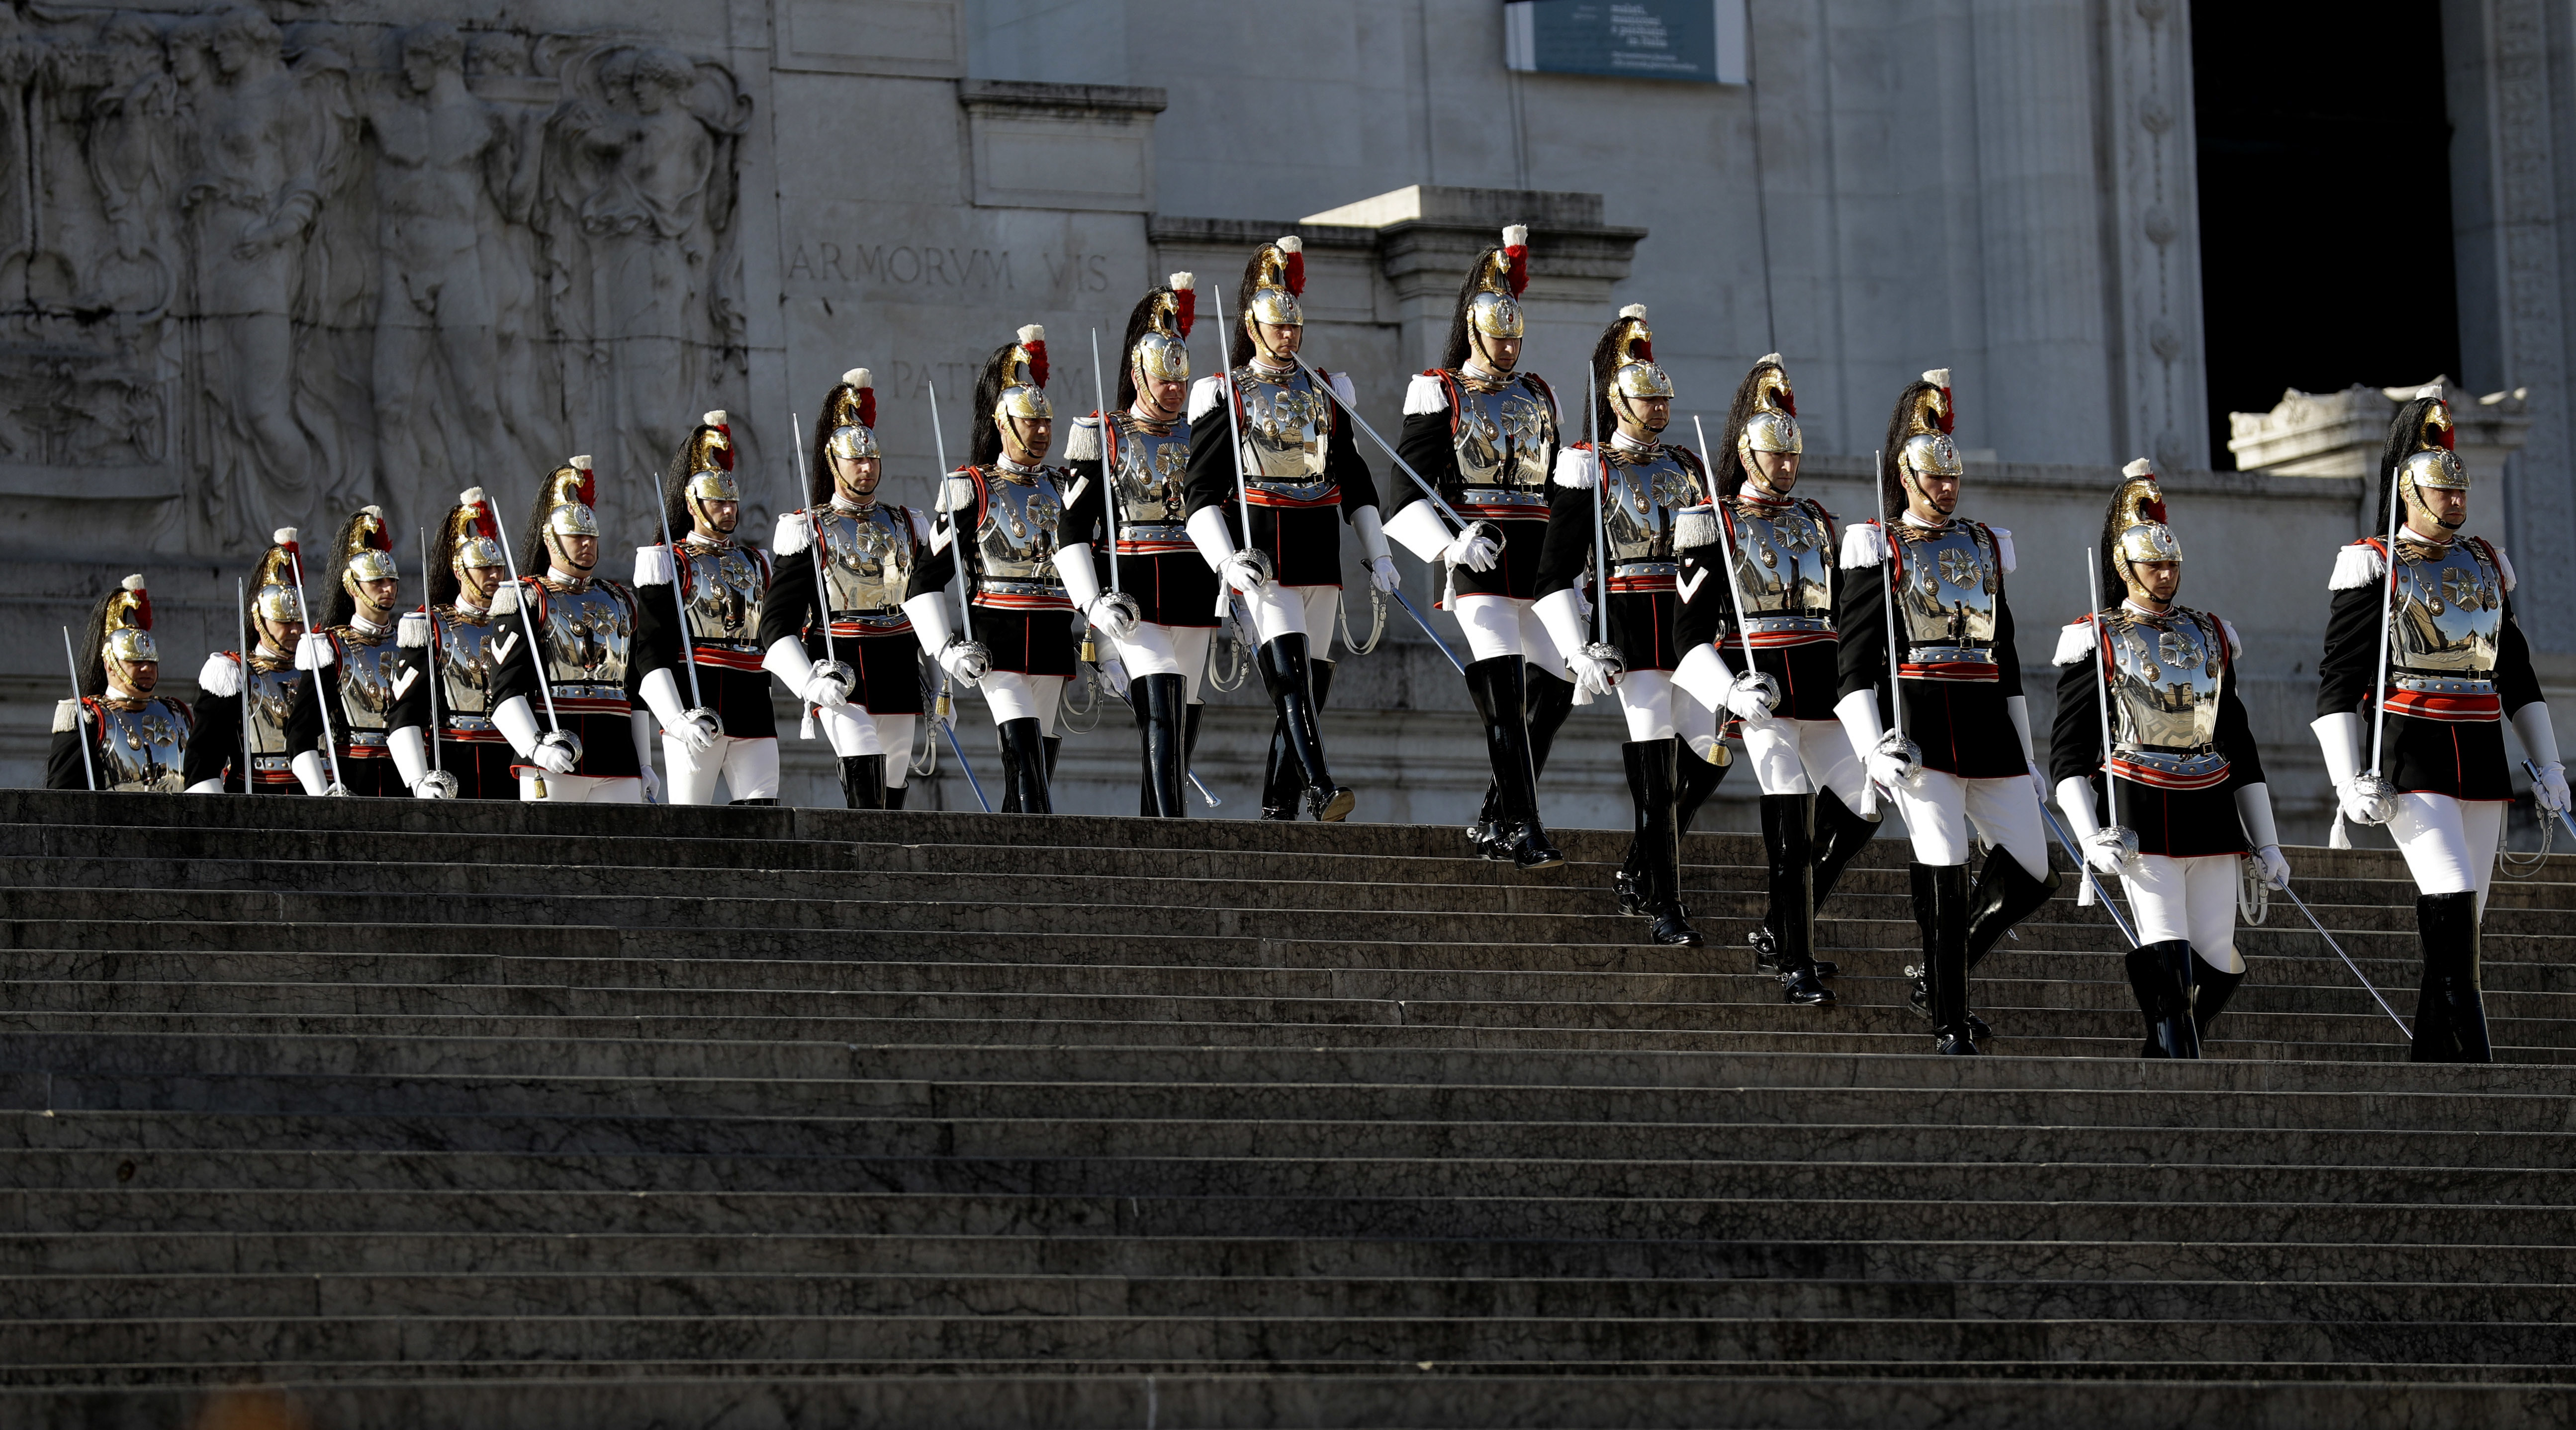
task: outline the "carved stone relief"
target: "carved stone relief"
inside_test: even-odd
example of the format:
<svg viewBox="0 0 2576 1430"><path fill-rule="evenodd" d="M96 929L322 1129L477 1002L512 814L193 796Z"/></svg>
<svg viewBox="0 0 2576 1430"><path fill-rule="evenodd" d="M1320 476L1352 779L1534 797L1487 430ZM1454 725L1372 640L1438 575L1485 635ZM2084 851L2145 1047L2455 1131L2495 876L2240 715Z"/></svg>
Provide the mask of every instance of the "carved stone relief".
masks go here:
<svg viewBox="0 0 2576 1430"><path fill-rule="evenodd" d="M383 502L404 525L429 519L465 484L514 491L577 448L598 451L604 473L654 471L697 411L724 403L747 369L737 217L739 152L751 102L724 65L625 39L422 23L408 27L280 22L247 5L182 13L56 7L0 8L0 82L10 98L0 131L0 459L17 491L132 496L144 472L182 496L136 544L207 554L245 550L278 524L326 526L360 501Z"/></svg>

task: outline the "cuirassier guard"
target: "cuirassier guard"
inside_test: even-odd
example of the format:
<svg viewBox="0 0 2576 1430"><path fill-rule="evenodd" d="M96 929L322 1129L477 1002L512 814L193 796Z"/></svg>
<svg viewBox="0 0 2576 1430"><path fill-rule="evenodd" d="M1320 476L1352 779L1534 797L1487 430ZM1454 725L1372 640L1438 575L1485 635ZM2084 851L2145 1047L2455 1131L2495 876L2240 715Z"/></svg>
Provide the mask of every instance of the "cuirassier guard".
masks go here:
<svg viewBox="0 0 2576 1430"><path fill-rule="evenodd" d="M530 564L545 563L543 575L525 574L497 592L493 721L518 756L512 767L524 801L641 803L658 784L650 767L651 716L632 709L632 650L637 623L634 596L622 586L593 574L600 550L595 479L588 456L577 456L541 481L521 543Z"/></svg>
<svg viewBox="0 0 2576 1430"><path fill-rule="evenodd" d="M760 608L758 641L765 653L764 665L818 720L839 761L845 800L849 808L903 808L915 725L923 710L920 645L902 605L907 587L933 536L927 513L877 499L884 461L873 430L877 400L869 369L847 370L825 399L806 469L808 508L780 515L773 547L775 571ZM820 529L824 590L818 598L814 533Z"/></svg>
<svg viewBox="0 0 2576 1430"><path fill-rule="evenodd" d="M1373 585L1392 591L1399 580L1381 528L1377 484L1356 449L1352 426L1334 404L1355 400L1350 380L1302 363L1304 263L1301 238L1291 234L1258 249L1246 266L1226 335L1228 375L1199 378L1191 390L1187 530L1205 559L1249 614L1260 673L1276 711L1263 818L1294 820L1299 802L1319 821L1346 819L1356 797L1329 774L1318 714L1333 684L1331 651L1341 603L1340 523L1347 521L1358 535Z"/></svg>
<svg viewBox="0 0 2576 1430"><path fill-rule="evenodd" d="M1613 694L1621 706L1628 737L1622 748L1634 813L1634 838L1618 882L1624 910L1653 918L1652 939L1659 944L1699 947L1703 940L1688 921L1679 894L1678 782L1683 739L1695 735L1703 749L1715 739L1713 712L1676 689L1677 539L1695 511L1705 527L1706 475L1699 456L1688 448L1659 440L1670 418L1674 384L1652 358L1652 336L1642 304L1624 308L1595 345L1591 370L1597 379L1595 426L1608 437L1598 454L1591 442L1577 443L1560 453L1550 494L1553 507L1540 558L1535 609L1555 648L1565 653L1581 699ZM1618 653L1617 662L1590 637L1577 587L1588 584L1607 607L1608 644ZM1687 759L1708 766L1694 750Z"/></svg>
<svg viewBox="0 0 2576 1430"><path fill-rule="evenodd" d="M2009 532L1954 516L1964 469L1950 431L1956 418L1946 369L1907 386L1890 419L1879 496L1881 511L1902 514L1852 525L1844 535L1838 603L1840 719L1872 782L1893 792L1912 841L1912 899L1925 944L1916 1004L1935 1024L1941 1054L1973 1054L1982 1024L1969 1010L1969 971L2005 932L2047 900L2059 882L2047 861L2013 621L2004 581L2016 565ZM1991 847L1972 895L1966 879L1971 827ZM1889 621L1900 640L1891 672ZM1893 587L1892 616L1882 602Z"/></svg>
<svg viewBox="0 0 2576 1430"><path fill-rule="evenodd" d="M299 536L295 528L277 528L250 584L242 650L211 653L200 672L195 731L189 745L184 774L188 793L242 792L246 717L250 792L280 794L299 791L286 730L289 715L310 673L297 667L297 655L306 643L305 612L294 575Z"/></svg>
<svg viewBox="0 0 2576 1430"><path fill-rule="evenodd" d="M514 752L494 722L493 681L504 640L522 629L515 617L500 619L493 612L508 569L491 505L482 487L464 490L440 527L429 557L425 608L402 618L402 644L421 650L426 678L411 683L396 698L390 740L398 751L436 725L433 776L415 779L410 790L419 798L516 799L520 790L511 770Z"/></svg>
<svg viewBox="0 0 2576 1430"><path fill-rule="evenodd" d="M2480 981L2480 921L2512 793L2502 731L2508 720L2537 773L2533 796L2547 818L2568 807L2568 789L2548 713L2513 606L2515 574L2500 547L2465 534L2470 479L2455 454L2451 413L2438 387L2427 387L2399 409L2383 452L2376 519L2396 526L2393 554L2386 533L2343 547L2331 575L2332 596L2314 728L2338 795L2337 841L2343 820L2388 826L2419 888L2416 913L2424 962L2410 1056L2418 1062L2492 1062Z"/></svg>
<svg viewBox="0 0 2576 1430"><path fill-rule="evenodd" d="M1076 663L1068 566L1079 567L1088 556L1059 561L1058 533L1072 476L1045 461L1052 446L1052 408L1044 388L1048 361L1043 327L1029 324L987 360L976 384L970 463L945 476L930 554L914 568L904 606L923 644L955 681L981 689L1003 748L1006 812L1051 813L1049 789L1062 696ZM943 592L959 570L962 531L963 568L971 638L953 628Z"/></svg>
<svg viewBox="0 0 2576 1430"><path fill-rule="evenodd" d="M1464 677L1483 726L1494 780L1484 809L1469 833L1486 857L1537 869L1563 862L1541 823L1535 783L1575 690L1562 676L1568 664L1533 609L1549 511L1548 488L1560 430L1558 406L1548 383L1518 369L1525 321L1518 297L1528 282L1527 230L1515 225L1476 257L1461 288L1440 366L1411 379L1398 451L1469 527L1453 533L1433 503L1414 490L1387 525L1388 533L1426 561L1440 561L1449 574L1442 604L1456 614L1472 656Z"/></svg>
<svg viewBox="0 0 2576 1430"><path fill-rule="evenodd" d="M1083 607L1092 626L1108 635L1130 680L1130 697L1143 742L1142 815L1179 818L1200 709L1198 691L1216 624L1217 579L1192 542L1185 522L1192 433L1183 421L1189 398L1190 368L1187 341L1195 313L1194 275L1178 272L1135 305L1118 351L1117 407L1105 421L1098 412L1077 421L1067 447L1068 464L1079 480L1062 530L1065 551L1101 549L1112 537L1103 519L1115 520L1116 564L1091 566L1094 576L1115 572L1119 590L1095 595ZM1273 786L1281 779L1283 733L1275 736L1271 764ZM1328 661L1314 675L1318 700L1329 684Z"/></svg>
<svg viewBox="0 0 2576 1430"><path fill-rule="evenodd" d="M338 533L329 569L335 585L313 648L315 675L298 693L286 725L289 745L298 752L290 764L307 794L324 795L330 788L333 764L320 750L326 740L336 742L339 778L350 796L403 797L426 771L425 747L417 730L396 733L392 714L397 697L418 679L410 649L397 635L400 578L390 531L381 508L368 505L353 515Z"/></svg>
<svg viewBox="0 0 2576 1430"><path fill-rule="evenodd" d="M143 575L130 575L96 604L79 651L78 698L58 702L47 766L47 787L58 789L169 793L182 791L193 722L192 712L180 702L155 694L160 662L152 630L152 610Z"/></svg>
<svg viewBox="0 0 2576 1430"><path fill-rule="evenodd" d="M676 545L639 546L635 556L635 688L660 725L671 804L712 804L720 773L734 805L776 805L780 777L775 713L758 633L758 610L772 578L769 555L735 536L741 502L727 413L707 411L669 462L662 485L663 531L678 534Z"/></svg>
<svg viewBox="0 0 2576 1430"><path fill-rule="evenodd" d="M2242 649L2232 626L2214 614L2175 604L2184 558L2150 462L2130 462L2110 503L2098 552L2100 590L2118 603L2064 628L2053 659L2060 669L2050 762L2056 799L2088 863L2102 875L2123 878L2138 928L2126 968L2148 1028L2143 1056L2197 1058L2207 1030L2245 977L2245 962L2235 943L2240 861L2251 852L2272 888L2289 883L2259 754L2239 692L2236 664ZM2106 688L2112 745L2106 769L2103 739ZM2107 817L2102 798L2105 777L2115 782Z"/></svg>
<svg viewBox="0 0 2576 1430"><path fill-rule="evenodd" d="M1682 557L1683 585L1690 590L1680 629L1686 652L1675 681L1700 699L1735 715L1760 791L1760 814L1768 867L1768 912L1751 937L1757 970L1778 973L1789 1003L1830 1003L1834 996L1819 983L1839 970L1815 955L1815 916L1843 869L1876 832L1877 822L1852 812L1873 802L1864 798L1865 775L1835 711L1841 677L1835 606L1835 517L1819 501L1795 496L1804 446L1793 391L1778 353L1756 361L1737 389L1719 450L1712 517Z"/></svg>

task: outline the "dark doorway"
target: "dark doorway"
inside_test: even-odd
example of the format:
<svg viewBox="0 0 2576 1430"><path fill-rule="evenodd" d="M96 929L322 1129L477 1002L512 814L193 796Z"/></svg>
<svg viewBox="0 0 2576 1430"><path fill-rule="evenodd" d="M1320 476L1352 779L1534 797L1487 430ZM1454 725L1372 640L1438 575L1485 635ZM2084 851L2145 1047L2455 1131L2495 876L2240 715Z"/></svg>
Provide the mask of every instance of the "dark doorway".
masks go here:
<svg viewBox="0 0 2576 1430"><path fill-rule="evenodd" d="M2270 410L2285 388L2327 392L2353 384L2393 385L2461 374L2439 0L2336 0L2330 3L2252 5L2195 0L2191 7L2205 333L2214 465L2231 470L2228 412Z"/></svg>

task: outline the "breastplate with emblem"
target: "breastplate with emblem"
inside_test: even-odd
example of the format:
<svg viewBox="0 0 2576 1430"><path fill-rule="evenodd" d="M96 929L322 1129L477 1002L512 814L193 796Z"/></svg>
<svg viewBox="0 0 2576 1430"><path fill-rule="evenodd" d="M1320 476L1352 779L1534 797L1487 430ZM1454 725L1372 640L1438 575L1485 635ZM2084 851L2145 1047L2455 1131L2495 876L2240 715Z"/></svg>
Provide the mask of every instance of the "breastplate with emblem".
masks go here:
<svg viewBox="0 0 2576 1430"><path fill-rule="evenodd" d="M1956 522L1934 531L1900 520L1889 524L1898 535L1903 565L1897 608L1910 645L1919 652L1926 649L1986 651L1994 641L2002 586L2000 558L1983 529Z"/></svg>
<svg viewBox="0 0 2576 1430"><path fill-rule="evenodd" d="M2177 606L2158 616L2124 608L2108 620L2114 741L2121 751L2198 751L2214 748L2221 681L2226 665L2226 637L2216 618Z"/></svg>
<svg viewBox="0 0 2576 1430"><path fill-rule="evenodd" d="M1829 629L1832 615L1831 582L1834 555L1824 523L1802 502L1776 505L1740 499L1727 505L1735 578L1748 618L1784 618L1826 623L1819 629Z"/></svg>
<svg viewBox="0 0 2576 1430"><path fill-rule="evenodd" d="M391 708L396 696L398 645L391 630L371 638L345 626L332 631L338 643L340 701L342 708L337 714L344 723L343 735L356 731L384 732L388 727Z"/></svg>
<svg viewBox="0 0 2576 1430"><path fill-rule="evenodd" d="M900 607L916 561L915 542L909 511L899 506L872 504L856 511L825 509L821 524L827 589L824 602L830 615L843 618L894 611Z"/></svg>
<svg viewBox="0 0 2576 1430"><path fill-rule="evenodd" d="M748 649L757 635L757 609L767 584L767 574L758 559L745 548L729 542L720 546L681 545L687 568L682 578L687 620L687 637L694 643Z"/></svg>
<svg viewBox="0 0 2576 1430"><path fill-rule="evenodd" d="M1242 404L1241 429L1247 480L1287 497L1312 498L1322 495L1328 442L1334 418L1331 395L1316 390L1310 378L1300 370L1274 381L1248 365L1235 369L1232 378Z"/></svg>
<svg viewBox="0 0 2576 1430"><path fill-rule="evenodd" d="M547 681L557 685L570 684L621 688L625 685L633 633L633 614L627 603L605 583L594 582L579 591L549 587L544 598L545 620L540 628L546 648L543 653Z"/></svg>
<svg viewBox="0 0 2576 1430"><path fill-rule="evenodd" d="M1673 535L1678 512L1703 500L1698 478L1666 447L1658 446L1647 452L1631 452L1613 448L1607 453L1604 516L1610 560L1616 565L1674 562Z"/></svg>
<svg viewBox="0 0 2576 1430"><path fill-rule="evenodd" d="M2391 664L2397 671L2479 680L2492 679L2503 622L2503 588L2500 570L2477 543L2461 539L2438 552L2401 539L2394 596Z"/></svg>
<svg viewBox="0 0 2576 1430"><path fill-rule="evenodd" d="M306 676L305 672L287 668L260 670L254 665L247 668L246 685L249 697L252 752L254 756L287 754L286 727L295 697Z"/></svg>
<svg viewBox="0 0 2576 1430"><path fill-rule="evenodd" d="M99 787L113 791L177 793L184 788L183 766L190 730L189 718L169 701L153 699L134 710L117 710L97 701L90 707L101 719Z"/></svg>
<svg viewBox="0 0 2576 1430"><path fill-rule="evenodd" d="M1041 468L1031 480L1015 480L997 466L986 472L984 509L975 534L981 577L987 581L1058 588L1062 585L1052 563L1063 506L1055 468Z"/></svg>
<svg viewBox="0 0 2576 1430"><path fill-rule="evenodd" d="M1159 528L1180 528L1185 521L1184 484L1189 451L1188 429L1177 422L1161 434L1153 431L1127 412L1114 417L1115 437L1114 509L1121 541L1151 540L1176 534L1186 540L1186 532L1166 533ZM1322 457L1319 445L1313 470L1320 475ZM1253 468L1247 460L1247 476Z"/></svg>
<svg viewBox="0 0 2576 1430"><path fill-rule="evenodd" d="M439 714L442 721L450 715L489 716L492 706L490 695L491 680L499 662L495 649L504 631L488 613L468 615L452 607L439 609L436 616ZM519 634L515 619L507 629L507 634Z"/></svg>
<svg viewBox="0 0 2576 1430"><path fill-rule="evenodd" d="M1525 375L1517 375L1495 391L1478 391L1469 379L1453 373L1458 410L1454 415L1453 440L1461 484L1467 488L1494 487L1536 498L1543 504L1556 444L1555 421L1548 401Z"/></svg>

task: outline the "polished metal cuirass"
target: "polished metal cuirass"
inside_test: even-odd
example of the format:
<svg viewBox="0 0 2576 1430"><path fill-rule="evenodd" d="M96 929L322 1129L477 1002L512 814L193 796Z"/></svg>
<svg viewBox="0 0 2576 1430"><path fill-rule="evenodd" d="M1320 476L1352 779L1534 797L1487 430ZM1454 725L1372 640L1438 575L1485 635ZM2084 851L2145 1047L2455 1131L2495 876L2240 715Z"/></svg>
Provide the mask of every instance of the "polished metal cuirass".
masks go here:
<svg viewBox="0 0 2576 1430"><path fill-rule="evenodd" d="M1461 408L1454 415L1453 438L1461 484L1469 488L1500 487L1543 496L1557 444L1554 418L1549 401L1526 376L1516 375L1495 391L1479 391L1465 376L1458 376L1453 389Z"/></svg>
<svg viewBox="0 0 2576 1430"><path fill-rule="evenodd" d="M2503 625L2503 585L2500 571L2480 544L2461 539L2439 552L2401 540L2394 602L2391 663L2397 671L2484 680L2492 678Z"/></svg>
<svg viewBox="0 0 2576 1430"><path fill-rule="evenodd" d="M2124 608L2109 620L2114 740L2121 751L2203 751L2215 746L2221 680L2225 669L2225 634L2215 616L2177 606L2158 616Z"/></svg>
<svg viewBox="0 0 2576 1430"><path fill-rule="evenodd" d="M2002 587L2000 558L1984 528L1956 522L1933 531L1900 520L1889 524L1899 537L1904 571L1897 605L1909 643L1920 659L1927 652L1986 652L1994 642Z"/></svg>
<svg viewBox="0 0 2576 1430"><path fill-rule="evenodd" d="M631 652L634 623L634 611L619 589L595 580L579 590L548 588L544 599L545 676L550 684L598 687L603 695L622 696Z"/></svg>
<svg viewBox="0 0 2576 1430"><path fill-rule="evenodd" d="M1302 370L1275 381L1249 365L1236 369L1232 378L1242 401L1241 436L1244 448L1244 474L1247 482L1298 500L1319 497L1324 489L1327 446L1335 415L1331 394L1320 391Z"/></svg>
<svg viewBox="0 0 2576 1430"><path fill-rule="evenodd" d="M1705 500L1698 479L1667 447L1657 446L1644 452L1613 448L1607 453L1603 516L1610 559L1616 565L1674 561L1674 528L1679 511Z"/></svg>
<svg viewBox="0 0 2576 1430"><path fill-rule="evenodd" d="M288 753L285 731L296 695L307 673L289 668L262 670L254 666L247 667L246 680L249 697L252 752L256 756L284 755Z"/></svg>
<svg viewBox="0 0 2576 1430"><path fill-rule="evenodd" d="M826 508L821 525L827 587L824 604L832 616L846 618L893 611L900 608L917 559L915 537L909 512L900 506L873 504L856 511Z"/></svg>
<svg viewBox="0 0 2576 1430"><path fill-rule="evenodd" d="M1793 618L1830 624L1832 613L1831 573L1835 557L1824 522L1803 503L1776 505L1741 500L1727 505L1736 584L1748 616L1755 618Z"/></svg>
<svg viewBox="0 0 2576 1430"><path fill-rule="evenodd" d="M439 713L442 722L453 716L488 717L492 707L491 682L498 664L493 649L503 629L489 613L465 614L451 607L439 609L436 615ZM516 618L511 619L509 629L516 630Z"/></svg>
<svg viewBox="0 0 2576 1430"><path fill-rule="evenodd" d="M757 557L742 547L729 542L718 547L683 543L681 551L688 568L682 576L689 641L748 649L757 636L757 610L767 585L767 572Z"/></svg>
<svg viewBox="0 0 2576 1430"><path fill-rule="evenodd" d="M332 631L339 645L339 682L342 710L336 713L344 725L339 732L344 737L358 731L385 732L397 690L399 648L392 630L368 638L349 626Z"/></svg>
<svg viewBox="0 0 2576 1430"><path fill-rule="evenodd" d="M1131 413L1115 416L1114 510L1120 539L1129 542L1186 540L1184 488L1190 442L1187 428L1177 423L1159 434L1135 419ZM1313 472L1321 473L1321 451L1319 446Z"/></svg>
<svg viewBox="0 0 2576 1430"><path fill-rule="evenodd" d="M99 703L91 707L102 719L100 788L114 791L177 793L184 789L183 767L190 729L189 716L172 702L153 698L134 710L118 710Z"/></svg>
<svg viewBox="0 0 2576 1430"><path fill-rule="evenodd" d="M1052 564L1064 504L1051 467L1019 480L997 465L987 470L984 509L975 534L982 577L985 581L1059 589L1062 584Z"/></svg>

